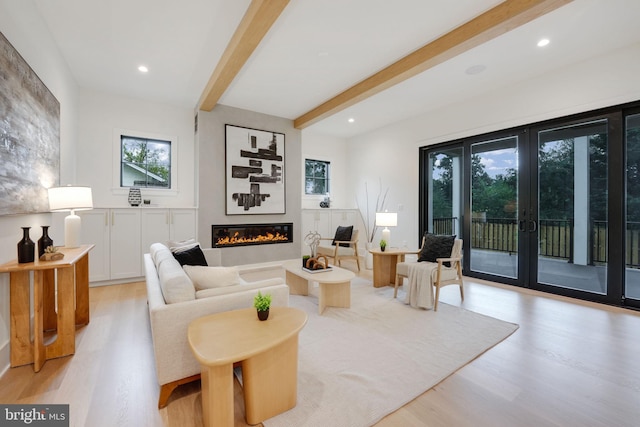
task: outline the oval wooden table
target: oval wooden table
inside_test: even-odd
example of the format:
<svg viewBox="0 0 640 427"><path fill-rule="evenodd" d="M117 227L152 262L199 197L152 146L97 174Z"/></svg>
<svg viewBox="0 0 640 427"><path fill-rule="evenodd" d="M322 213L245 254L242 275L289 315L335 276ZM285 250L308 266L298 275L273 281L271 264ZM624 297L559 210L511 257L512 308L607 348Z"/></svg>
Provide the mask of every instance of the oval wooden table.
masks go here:
<svg viewBox="0 0 640 427"><path fill-rule="evenodd" d="M233 364L241 361L246 420L248 424L256 424L295 407L297 400L298 334L307 322L307 315L304 311L290 307L271 307L268 321L259 321L255 308L250 308L219 313L203 317L191 322L188 328L188 339L192 352L201 365L203 418L205 427L234 426L233 380Z"/></svg>
<svg viewBox="0 0 640 427"><path fill-rule="evenodd" d="M309 282L318 281L320 290L318 304L319 314L322 314L324 310L327 306L343 308L350 308L350 288L351 280L356 276L353 272L333 265L330 271L310 273L302 269L302 265L301 260L291 260L283 263L283 267L286 271L286 280L287 284L290 288L290 294L297 295L308 295L308 290Z"/></svg>

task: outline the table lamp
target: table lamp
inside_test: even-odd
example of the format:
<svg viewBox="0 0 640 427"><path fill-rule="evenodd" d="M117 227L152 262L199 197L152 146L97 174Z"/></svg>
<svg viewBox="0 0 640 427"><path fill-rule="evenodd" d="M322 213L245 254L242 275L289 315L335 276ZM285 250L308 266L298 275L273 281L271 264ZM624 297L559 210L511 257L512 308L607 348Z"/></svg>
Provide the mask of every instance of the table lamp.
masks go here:
<svg viewBox="0 0 640 427"><path fill-rule="evenodd" d="M376 212L376 221L375 225L385 227L382 231L382 235L381 239L386 241L389 246L390 244L390 230L386 227L392 227L397 226L397 213L393 212L388 212Z"/></svg>
<svg viewBox="0 0 640 427"><path fill-rule="evenodd" d="M70 211L70 213L65 219L65 247L72 248L80 246L81 218L74 213L78 210L88 210L93 208L91 188L79 186L67 186L63 187L55 187L48 189L49 205L51 211Z"/></svg>

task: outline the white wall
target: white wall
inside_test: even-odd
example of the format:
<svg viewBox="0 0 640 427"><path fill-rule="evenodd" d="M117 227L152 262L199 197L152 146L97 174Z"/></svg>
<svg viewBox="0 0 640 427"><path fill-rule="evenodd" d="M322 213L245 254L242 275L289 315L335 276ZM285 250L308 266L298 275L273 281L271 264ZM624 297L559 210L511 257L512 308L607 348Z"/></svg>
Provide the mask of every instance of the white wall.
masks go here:
<svg viewBox="0 0 640 427"><path fill-rule="evenodd" d="M179 107L108 94L85 89L81 89L79 99L80 112L78 126L77 175L76 184L92 186L95 207L127 207L128 190L114 186L118 179L119 158L117 149L119 142L114 139L114 132L120 129L168 137L177 137L177 147L171 147L177 157L178 179L176 191L142 189L143 198L150 199L152 204L162 207L195 207L196 190L194 164L194 120L195 114L193 109Z"/></svg>
<svg viewBox="0 0 640 427"><path fill-rule="evenodd" d="M0 0L0 30L36 73L60 103L61 177L61 184L73 182L75 178L75 150L77 141L76 126L78 106L77 101L77 86L57 47L52 42L45 23L41 20L36 8L31 0ZM40 225L50 225L51 214L29 215L0 216L0 263L5 263L17 257L16 243L22 238L21 226L32 226L31 237L35 242L41 235ZM9 366L9 329L10 325L9 304L9 274L0 274L0 373Z"/></svg>
<svg viewBox="0 0 640 427"><path fill-rule="evenodd" d="M294 224L294 242L280 244L231 247L222 249L222 265L236 265L295 258L301 256L301 231L299 226L301 218L301 131L294 129L292 120L282 118L222 105L218 105L210 112L198 111L198 151L196 164L199 171L199 188L198 239L203 247L211 247L211 225L216 224L242 224L290 222ZM285 173L286 187L285 192L286 214L226 215L225 192L225 124L283 133L285 134Z"/></svg>
<svg viewBox="0 0 640 427"><path fill-rule="evenodd" d="M419 245L418 204L418 155L419 147L525 124L633 101L640 99L640 45L634 45L602 57L595 58L471 99L459 104L450 106L350 139L348 143L348 157L350 161L349 180L354 185L359 199L363 198L364 182L375 183L381 178L383 186L390 186L388 210L399 209L398 226L392 230L391 244L396 247L406 240L410 248Z"/></svg>
<svg viewBox="0 0 640 427"><path fill-rule="evenodd" d="M349 163L347 146L347 142L345 139L317 134L309 130L302 130L302 148L301 167L304 172L305 159L310 159L326 161L330 162L330 192L331 208L344 209L355 208L356 206L351 187L348 184L348 175ZM320 201L324 199L324 196L314 196L304 195L304 173L301 177L302 205L303 209L318 209Z"/></svg>

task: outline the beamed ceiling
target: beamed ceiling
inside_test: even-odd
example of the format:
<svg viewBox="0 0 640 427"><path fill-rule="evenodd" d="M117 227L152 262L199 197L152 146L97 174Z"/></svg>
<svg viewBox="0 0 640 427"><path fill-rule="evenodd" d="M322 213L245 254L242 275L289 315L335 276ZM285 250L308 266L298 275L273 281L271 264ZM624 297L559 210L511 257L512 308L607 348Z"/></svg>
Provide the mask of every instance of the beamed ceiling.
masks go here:
<svg viewBox="0 0 640 427"><path fill-rule="evenodd" d="M298 128L346 138L451 104L626 47L640 45L640 0L460 0L445 2L438 0L196 0L109 0L34 0L80 87L181 106L210 110L221 104L287 118ZM552 41L543 49L535 45L542 37ZM136 68L143 63L150 71L143 75Z"/></svg>

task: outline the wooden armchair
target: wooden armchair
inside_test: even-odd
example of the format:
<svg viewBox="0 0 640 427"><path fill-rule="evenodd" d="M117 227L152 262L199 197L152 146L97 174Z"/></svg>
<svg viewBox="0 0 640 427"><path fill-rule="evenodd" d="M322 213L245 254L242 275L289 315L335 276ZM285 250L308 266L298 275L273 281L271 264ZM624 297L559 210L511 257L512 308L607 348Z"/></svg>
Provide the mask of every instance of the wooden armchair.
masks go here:
<svg viewBox="0 0 640 427"><path fill-rule="evenodd" d="M430 274L431 280L431 284L423 284L421 286L430 285L435 293L433 304L434 311L437 311L440 289L445 286L455 284L459 286L460 290L461 299L464 300L464 295L461 264L463 243L462 239L455 239L450 256L445 258L437 258L435 262L424 261L419 263L432 267ZM403 277L408 278L410 269L412 264L419 264L416 262L401 262L396 265L396 273L394 293L394 298L397 297L398 286L403 283ZM415 253L422 252L426 244L426 237L423 237L421 250Z"/></svg>
<svg viewBox="0 0 640 427"><path fill-rule="evenodd" d="M321 238L320 243L317 248L317 256L323 255L329 258L333 258L333 263L341 267L341 261L345 259L355 259L357 266L359 272L360 270L360 266L357 246L358 238L358 229L352 229L351 238L347 240L338 240L341 239L339 234L341 230L340 226L336 232L336 237L332 238Z"/></svg>

